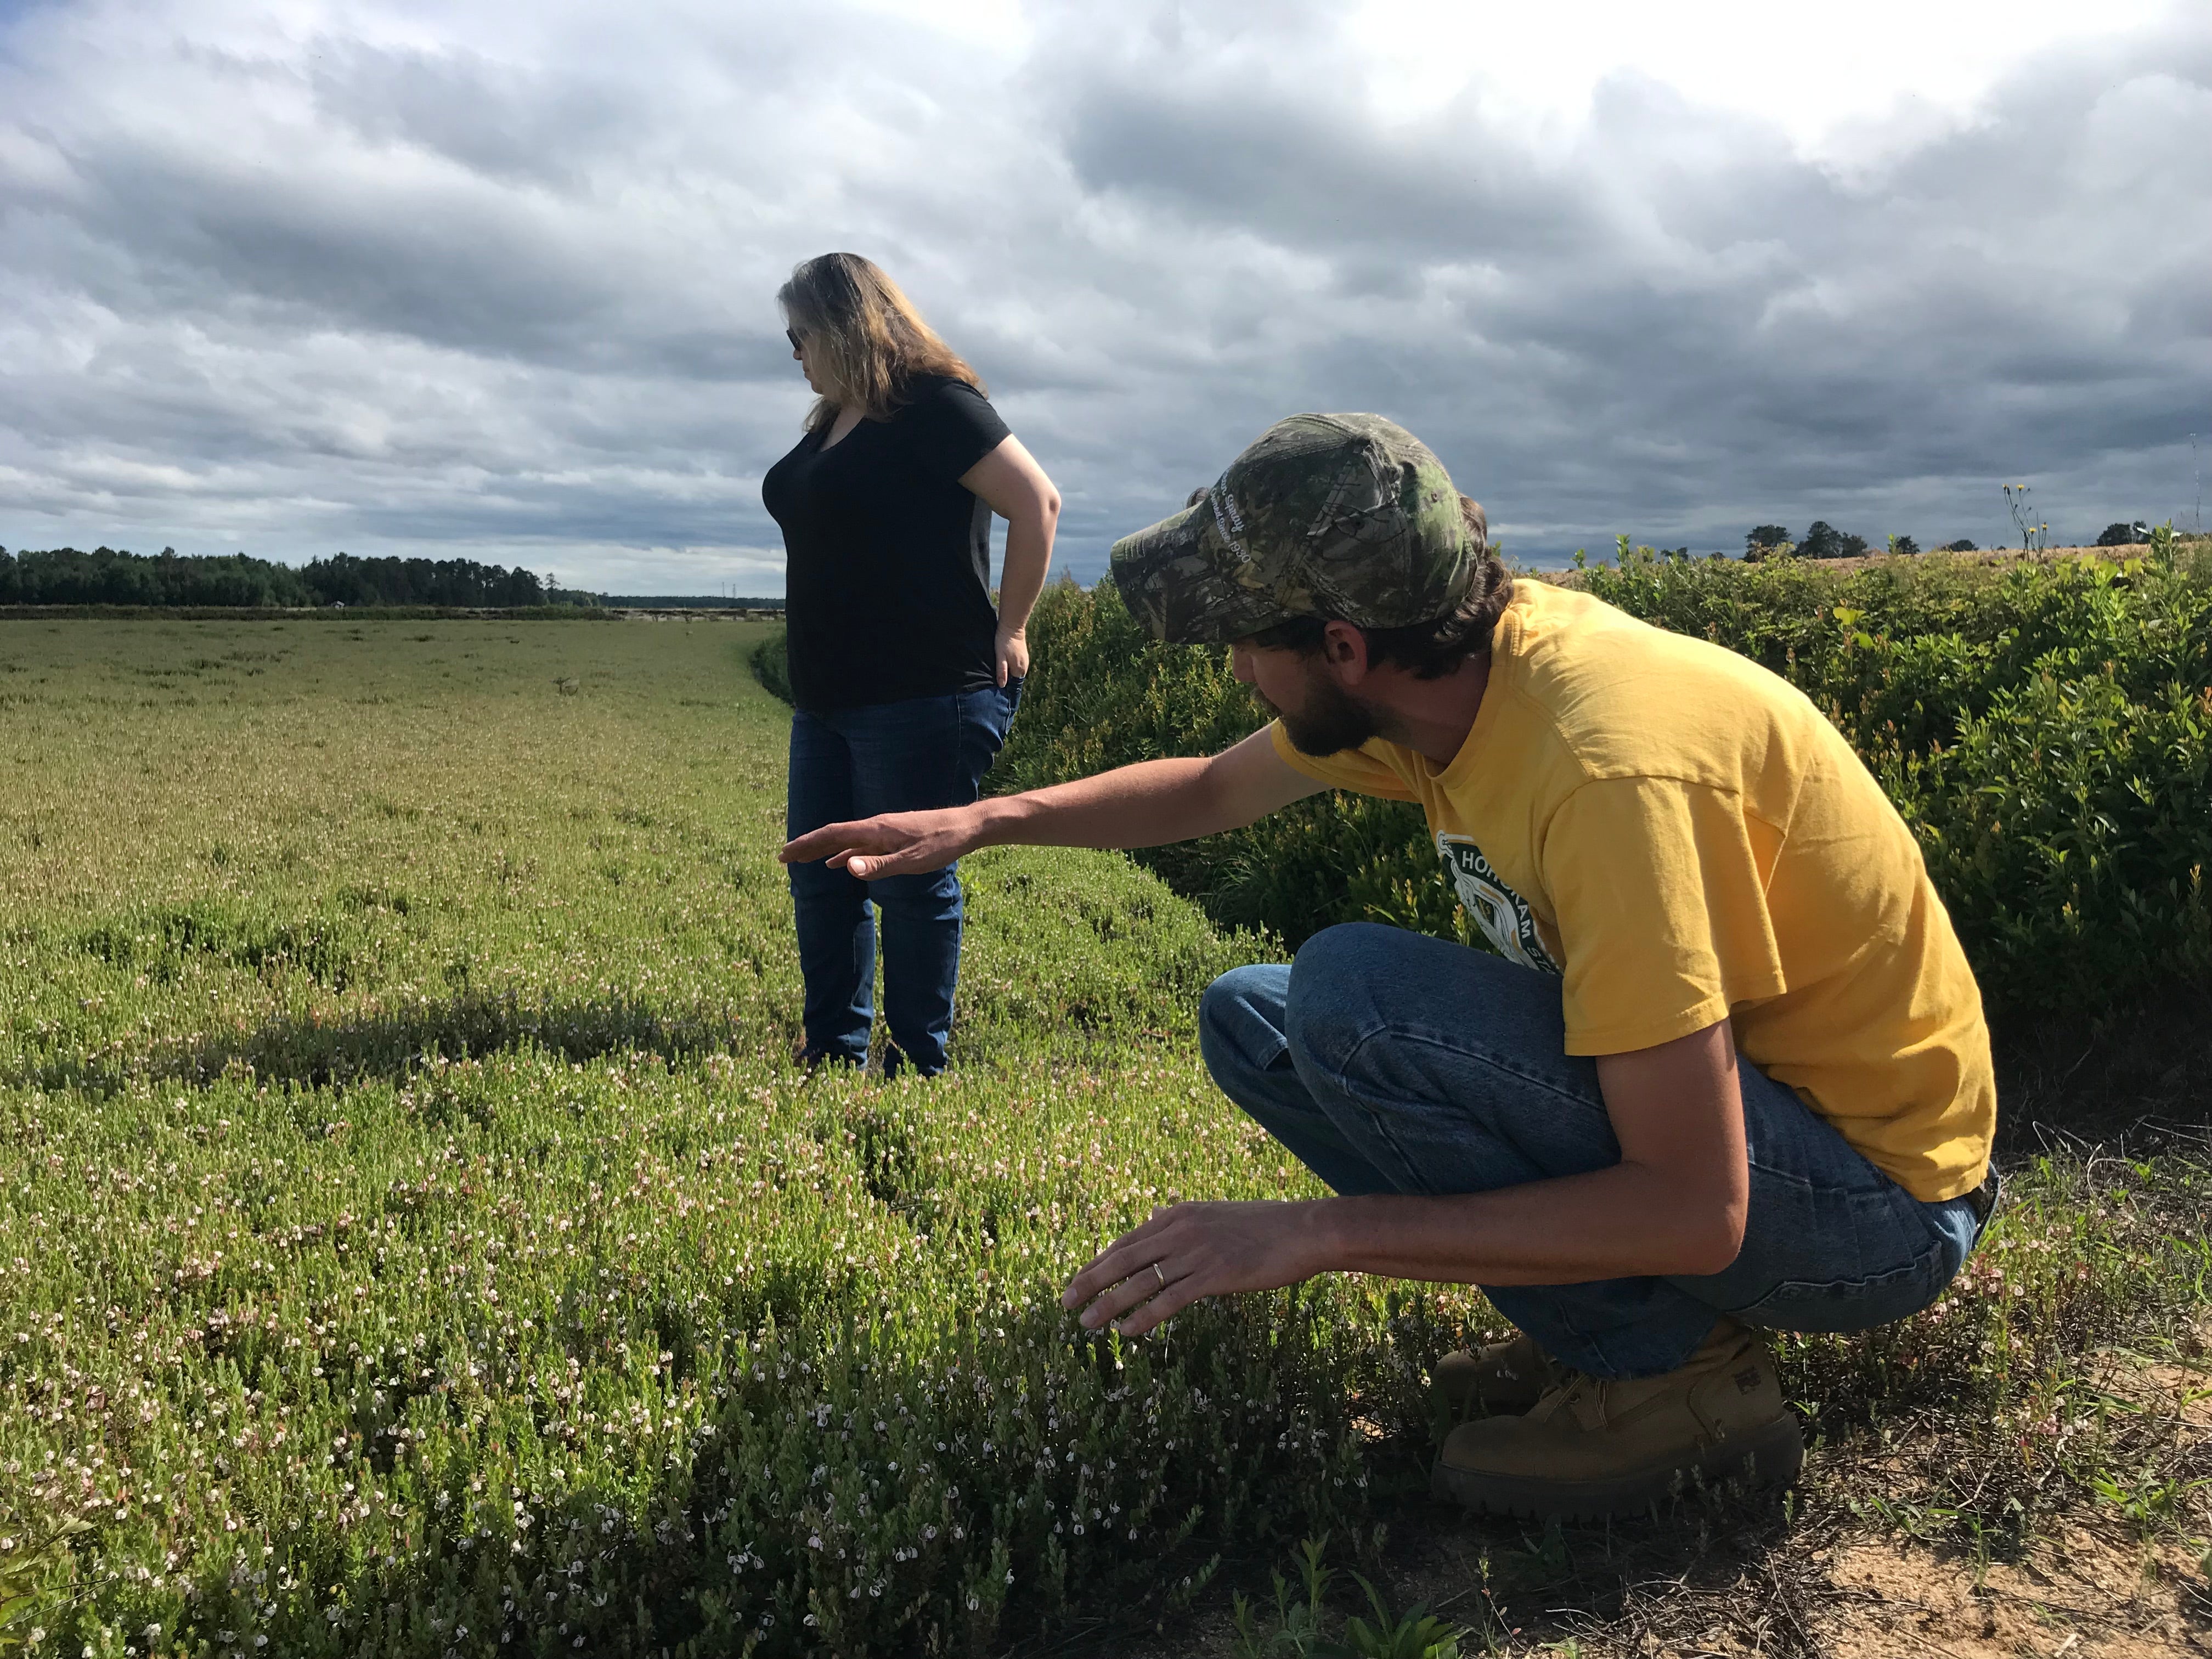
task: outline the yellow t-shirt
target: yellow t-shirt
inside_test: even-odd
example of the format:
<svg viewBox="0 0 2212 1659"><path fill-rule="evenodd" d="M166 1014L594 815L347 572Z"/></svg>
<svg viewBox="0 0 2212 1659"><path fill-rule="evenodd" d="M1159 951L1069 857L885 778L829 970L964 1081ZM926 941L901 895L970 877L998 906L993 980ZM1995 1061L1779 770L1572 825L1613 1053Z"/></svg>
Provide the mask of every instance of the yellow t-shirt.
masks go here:
<svg viewBox="0 0 2212 1659"><path fill-rule="evenodd" d="M1322 760L1297 753L1278 721L1273 742L1286 762L1326 785L1419 803L1464 908L1504 956L1561 976L1567 1054L1599 1056L1652 1047L1730 1018L1740 1054L1794 1091L1871 1162L1923 1201L1954 1197L1976 1188L1985 1171L1996 1109L1989 1041L1978 987L1910 830L1844 738L1800 691L1725 647L1659 630L1583 593L1522 580L1496 630L1487 689L1469 738L1448 767L1381 739Z"/></svg>

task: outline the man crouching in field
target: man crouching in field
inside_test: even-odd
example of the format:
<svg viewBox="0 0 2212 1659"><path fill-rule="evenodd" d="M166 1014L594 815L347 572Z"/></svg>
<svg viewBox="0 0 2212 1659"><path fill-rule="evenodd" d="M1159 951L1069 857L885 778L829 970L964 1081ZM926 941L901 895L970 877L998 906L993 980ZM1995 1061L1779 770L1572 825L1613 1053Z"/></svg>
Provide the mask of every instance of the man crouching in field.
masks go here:
<svg viewBox="0 0 2212 1659"><path fill-rule="evenodd" d="M1201 1006L1201 1051L1219 1086L1340 1195L1314 1202L1178 1203L1114 1243L1067 1286L1085 1326L1142 1333L1203 1296L1284 1286L1331 1270L1479 1285L1522 1335L1442 1363L1434 1384L1458 1417L1435 1468L1438 1491L1493 1511L1581 1518L1638 1510L1693 1472L1786 1482L1803 1450L1759 1328L1853 1332L1926 1307L1960 1269L1989 1212L1995 1088L1978 991L1910 831L1842 737L1795 688L1725 648L1652 629L1584 594L1509 576L1488 549L1485 519L1423 444L1378 416L1303 415L1279 422L1237 459L1202 501L1115 546L1112 572L1132 611L1165 641L1232 644L1236 670L1279 714L1272 726L1212 758L1162 759L1004 799L830 826L790 844L787 860L829 859L865 878L937 868L980 846L1018 842L1130 848L1239 827L1326 787L1420 803L1447 875L1498 955L1374 924L1334 926L1310 939L1291 964L1243 967L1214 981Z"/></svg>

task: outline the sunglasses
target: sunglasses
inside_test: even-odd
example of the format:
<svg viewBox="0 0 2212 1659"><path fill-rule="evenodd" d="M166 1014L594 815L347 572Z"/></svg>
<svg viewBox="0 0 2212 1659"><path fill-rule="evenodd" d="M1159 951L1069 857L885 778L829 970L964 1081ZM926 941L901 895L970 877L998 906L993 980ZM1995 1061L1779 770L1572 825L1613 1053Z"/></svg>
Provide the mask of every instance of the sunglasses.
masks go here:
<svg viewBox="0 0 2212 1659"><path fill-rule="evenodd" d="M799 336L793 330L787 327L785 331L787 337L794 351L803 350L803 343Z"/></svg>

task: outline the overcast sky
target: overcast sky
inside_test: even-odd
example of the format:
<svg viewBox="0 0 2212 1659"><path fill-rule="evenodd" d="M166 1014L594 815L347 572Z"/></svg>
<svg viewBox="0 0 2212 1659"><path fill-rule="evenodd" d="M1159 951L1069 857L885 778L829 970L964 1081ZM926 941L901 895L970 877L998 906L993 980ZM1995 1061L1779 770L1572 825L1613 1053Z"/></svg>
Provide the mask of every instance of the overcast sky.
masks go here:
<svg viewBox="0 0 2212 1659"><path fill-rule="evenodd" d="M1755 522L1990 543L2009 530L1999 484L2021 481L2062 536L2198 512L2191 433L2212 469L2212 5L2133 0L1869 0L1852 7L1332 3L670 4L368 0L0 0L0 544L247 552L295 562L340 549L517 562L603 591L780 592L781 544L757 491L807 405L772 296L796 259L837 247L876 258L969 361L1066 496L1060 562L1091 580L1114 537L1163 516L1274 418L1300 409L1376 410L1424 435L1518 557L1542 563L1613 538L1735 550Z"/></svg>

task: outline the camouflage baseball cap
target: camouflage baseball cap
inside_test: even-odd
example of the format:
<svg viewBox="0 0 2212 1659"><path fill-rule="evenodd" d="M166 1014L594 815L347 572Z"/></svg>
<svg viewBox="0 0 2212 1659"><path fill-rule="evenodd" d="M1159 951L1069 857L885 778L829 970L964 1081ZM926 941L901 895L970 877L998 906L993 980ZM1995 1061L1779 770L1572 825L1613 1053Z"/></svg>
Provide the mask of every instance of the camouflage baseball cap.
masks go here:
<svg viewBox="0 0 2212 1659"><path fill-rule="evenodd" d="M1117 542L1111 550L1111 572L1129 608L1156 637L1172 643L1219 643L1242 638L1298 617L1322 617L1373 628L1403 627L1443 616L1463 599L1486 549L1486 537L1462 515L1459 494L1435 454L1404 428L1373 414L1308 414L1279 421L1238 457L1203 498L1181 513Z"/></svg>

